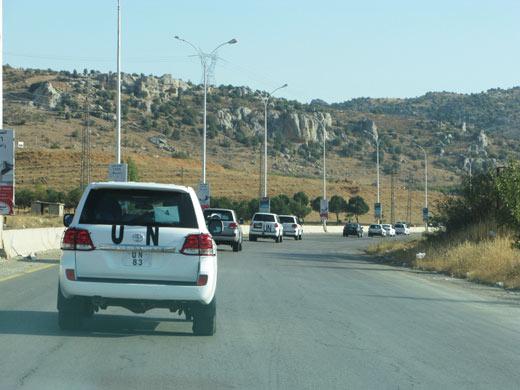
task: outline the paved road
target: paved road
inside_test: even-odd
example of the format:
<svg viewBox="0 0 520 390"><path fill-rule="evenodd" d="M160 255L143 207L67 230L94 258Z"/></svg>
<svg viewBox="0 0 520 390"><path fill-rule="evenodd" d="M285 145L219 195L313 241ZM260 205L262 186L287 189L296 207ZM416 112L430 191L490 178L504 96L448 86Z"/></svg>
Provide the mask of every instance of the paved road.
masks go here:
<svg viewBox="0 0 520 390"><path fill-rule="evenodd" d="M109 388L124 389L199 389L232 388L287 389L518 389L520 385L520 307L517 300L495 297L485 291L402 269L371 263L359 252L372 240L313 235L300 242L288 240L281 244L266 241L246 244L241 254L232 253L225 248L220 252L218 331L214 337L192 337L190 324L159 309L138 317L122 309L111 309L93 317L81 333L62 333L58 330L55 303L57 275L55 267L0 283L0 388L69 389Z"/></svg>

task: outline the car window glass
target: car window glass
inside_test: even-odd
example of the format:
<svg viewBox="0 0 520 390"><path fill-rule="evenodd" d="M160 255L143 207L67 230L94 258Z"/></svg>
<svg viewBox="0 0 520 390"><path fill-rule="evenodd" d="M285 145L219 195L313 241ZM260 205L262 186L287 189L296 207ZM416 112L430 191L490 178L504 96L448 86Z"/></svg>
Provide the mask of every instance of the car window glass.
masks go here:
<svg viewBox="0 0 520 390"><path fill-rule="evenodd" d="M280 216L279 218L281 223L295 223L294 217Z"/></svg>
<svg viewBox="0 0 520 390"><path fill-rule="evenodd" d="M270 214L255 214L254 219L252 220L257 221L274 222L275 220L274 215Z"/></svg>
<svg viewBox="0 0 520 390"><path fill-rule="evenodd" d="M233 221L233 216L231 211L227 210L222 210L206 209L205 211L204 209L204 214L205 220L213 215L217 215L222 221Z"/></svg>
<svg viewBox="0 0 520 390"><path fill-rule="evenodd" d="M134 225L197 228L198 226L191 198L187 193L182 192L120 188L116 189L110 188L91 189L82 211L79 222L83 224Z"/></svg>

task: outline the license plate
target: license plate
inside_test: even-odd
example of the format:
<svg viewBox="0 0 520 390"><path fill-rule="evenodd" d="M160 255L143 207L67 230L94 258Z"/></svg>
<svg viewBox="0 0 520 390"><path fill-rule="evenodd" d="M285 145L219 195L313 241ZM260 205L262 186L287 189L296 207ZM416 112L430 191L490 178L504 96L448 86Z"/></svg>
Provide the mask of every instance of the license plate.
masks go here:
<svg viewBox="0 0 520 390"><path fill-rule="evenodd" d="M134 251L128 252L123 255L123 265L133 267L150 267L151 265L151 259L149 259L145 254L144 255L142 250L136 250Z"/></svg>
<svg viewBox="0 0 520 390"><path fill-rule="evenodd" d="M275 228L271 225L265 225L264 228L264 232L272 232L274 229Z"/></svg>
<svg viewBox="0 0 520 390"><path fill-rule="evenodd" d="M262 228L262 223L254 223L253 227L256 228Z"/></svg>

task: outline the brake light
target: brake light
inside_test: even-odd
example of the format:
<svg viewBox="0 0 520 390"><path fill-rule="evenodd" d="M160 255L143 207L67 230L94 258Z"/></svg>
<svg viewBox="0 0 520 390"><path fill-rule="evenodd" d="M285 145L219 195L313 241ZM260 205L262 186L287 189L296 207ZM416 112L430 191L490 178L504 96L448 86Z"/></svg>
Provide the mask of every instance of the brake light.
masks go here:
<svg viewBox="0 0 520 390"><path fill-rule="evenodd" d="M292 228L297 228L297 224L292 224Z"/></svg>
<svg viewBox="0 0 520 390"><path fill-rule="evenodd" d="M199 275L197 281L197 286L205 286L207 283L208 279L208 275Z"/></svg>
<svg viewBox="0 0 520 390"><path fill-rule="evenodd" d="M72 281L76 280L75 274L75 270L73 269L66 269L65 274L67 279Z"/></svg>
<svg viewBox="0 0 520 390"><path fill-rule="evenodd" d="M63 250L72 250L87 251L94 250L95 248L91 239L90 234L88 230L82 229L70 228L65 231L62 241L61 248Z"/></svg>
<svg viewBox="0 0 520 390"><path fill-rule="evenodd" d="M237 229L238 227L239 226L235 223L233 222L231 223L227 226L231 229Z"/></svg>
<svg viewBox="0 0 520 390"><path fill-rule="evenodd" d="M183 246L180 252L186 255L195 255L214 256L216 253L211 236L208 234L193 234L187 236Z"/></svg>
<svg viewBox="0 0 520 390"><path fill-rule="evenodd" d="M278 228L279 224L278 226L278 223L274 223L274 227L277 228Z"/></svg>

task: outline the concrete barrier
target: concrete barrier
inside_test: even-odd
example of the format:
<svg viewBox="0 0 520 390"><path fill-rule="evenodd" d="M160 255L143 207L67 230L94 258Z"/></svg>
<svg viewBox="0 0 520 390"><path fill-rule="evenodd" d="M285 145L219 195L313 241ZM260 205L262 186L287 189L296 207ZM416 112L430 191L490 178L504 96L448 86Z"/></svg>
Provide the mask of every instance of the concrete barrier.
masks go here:
<svg viewBox="0 0 520 390"><path fill-rule="evenodd" d="M36 252L54 249L59 249L61 244L61 239L65 228L36 228L34 229L25 229L3 230L3 244L5 253L8 259L13 257L20 256L24 257Z"/></svg>

